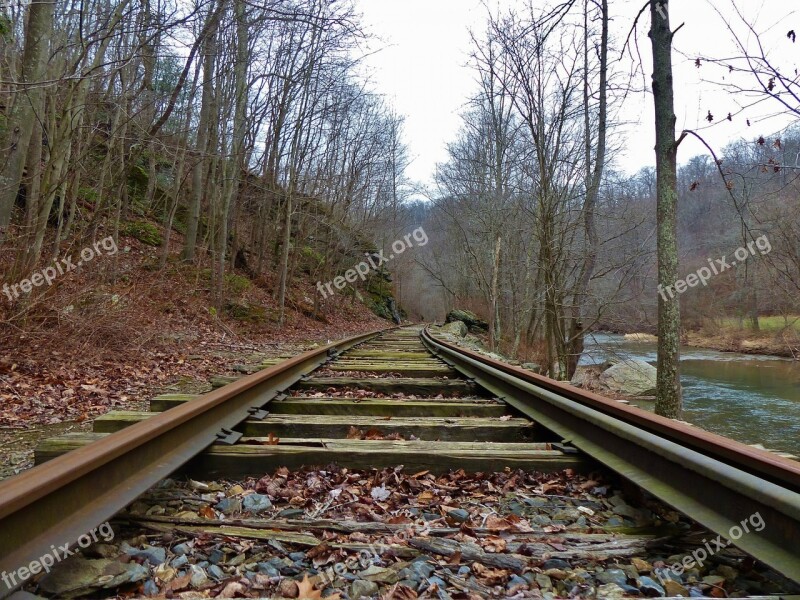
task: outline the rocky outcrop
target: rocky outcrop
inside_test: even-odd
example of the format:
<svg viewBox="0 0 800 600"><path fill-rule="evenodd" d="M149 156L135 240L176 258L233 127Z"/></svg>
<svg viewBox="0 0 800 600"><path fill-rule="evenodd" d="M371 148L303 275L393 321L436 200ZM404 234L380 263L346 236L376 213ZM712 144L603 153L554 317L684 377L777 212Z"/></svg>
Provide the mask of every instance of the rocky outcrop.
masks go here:
<svg viewBox="0 0 800 600"><path fill-rule="evenodd" d="M446 323L451 323L457 321L463 322L467 327L469 331L474 333L477 332L484 333L488 331L488 323L482 320L476 315L470 311L457 309L453 309L447 314Z"/></svg>

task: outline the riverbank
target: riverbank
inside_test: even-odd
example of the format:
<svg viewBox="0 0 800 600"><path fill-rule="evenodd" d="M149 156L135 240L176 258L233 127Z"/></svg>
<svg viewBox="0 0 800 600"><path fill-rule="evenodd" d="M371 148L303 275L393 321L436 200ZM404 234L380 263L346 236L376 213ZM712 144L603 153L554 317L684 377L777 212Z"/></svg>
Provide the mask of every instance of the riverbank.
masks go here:
<svg viewBox="0 0 800 600"><path fill-rule="evenodd" d="M756 355L773 356L788 358L800 359L800 338L795 331L789 331L777 333L772 332L762 335L754 335L749 331L724 331L717 333L702 331L692 332L685 332L683 341L685 345L697 348Z"/></svg>
<svg viewBox="0 0 800 600"><path fill-rule="evenodd" d="M682 332L682 345L695 348L762 356L774 356L784 358L800 359L800 333L793 319L787 323L783 318L768 317L759 320L760 327L757 331L749 327L742 327L733 323L726 323ZM622 334L627 342L636 342L657 343L657 337L648 333L635 332Z"/></svg>

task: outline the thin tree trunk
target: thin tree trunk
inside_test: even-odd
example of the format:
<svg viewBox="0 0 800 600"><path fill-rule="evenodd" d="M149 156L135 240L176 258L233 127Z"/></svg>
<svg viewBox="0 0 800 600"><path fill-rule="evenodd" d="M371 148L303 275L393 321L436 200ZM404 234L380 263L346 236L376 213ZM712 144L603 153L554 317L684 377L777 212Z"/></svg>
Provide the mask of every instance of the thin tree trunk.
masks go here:
<svg viewBox="0 0 800 600"><path fill-rule="evenodd" d="M653 89L655 112L656 145L657 205L657 243L658 265L658 333L656 413L671 418L680 418L682 411L681 387L679 369L680 347L680 308L678 295L667 293L677 279L678 256L677 241L677 151L680 140L675 140L675 123L671 53L674 33L670 30L668 5L651 2L651 29L650 33L653 55Z"/></svg>
<svg viewBox="0 0 800 600"><path fill-rule="evenodd" d="M0 148L8 149L3 167L0 171L0 243L4 239L10 223L12 211L22 178L35 123L42 115L35 115L35 107L39 105L37 98L43 91L36 87L42 79L46 68L47 52L52 31L55 1L50 0L42 0L30 3L21 70L21 82L25 88L16 90L12 106L8 115L6 134L0 142Z"/></svg>

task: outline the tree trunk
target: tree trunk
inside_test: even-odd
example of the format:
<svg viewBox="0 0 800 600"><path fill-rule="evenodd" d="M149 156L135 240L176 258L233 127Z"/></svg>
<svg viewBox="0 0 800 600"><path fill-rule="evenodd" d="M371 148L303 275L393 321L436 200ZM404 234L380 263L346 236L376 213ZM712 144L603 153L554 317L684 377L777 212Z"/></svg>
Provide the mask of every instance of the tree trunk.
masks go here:
<svg viewBox="0 0 800 600"><path fill-rule="evenodd" d="M36 87L42 79L46 68L47 52L53 24L54 1L43 0L30 3L21 70L21 81L24 86L32 86L16 90L12 106L8 116L6 134L0 142L0 148L8 149L4 167L0 173L0 242L4 239L10 223L13 208L21 181L35 122L41 115L35 115L36 97L44 92Z"/></svg>
<svg viewBox="0 0 800 600"><path fill-rule="evenodd" d="M656 145L657 211L658 299L658 333L656 414L672 418L680 418L682 411L681 387L679 370L680 334L680 314L679 295L670 292L677 279L678 256L677 241L677 151L680 140L675 140L675 123L671 55L673 36L669 22L668 5L651 2L651 29L650 33L653 55L653 89L655 112Z"/></svg>

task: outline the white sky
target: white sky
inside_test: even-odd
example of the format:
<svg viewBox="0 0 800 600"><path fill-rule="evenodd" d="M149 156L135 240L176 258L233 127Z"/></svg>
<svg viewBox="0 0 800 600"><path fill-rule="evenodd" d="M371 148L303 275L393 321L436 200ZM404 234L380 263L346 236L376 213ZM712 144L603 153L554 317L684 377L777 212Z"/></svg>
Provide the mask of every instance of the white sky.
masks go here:
<svg viewBox="0 0 800 600"><path fill-rule="evenodd" d="M379 37L366 61L375 90L385 95L399 113L406 116L405 137L413 161L408 170L410 179L430 185L436 164L446 159L445 145L454 139L459 128L459 115L468 97L475 91L474 75L467 65L471 44L468 30L483 32L487 10L481 0L356 0L357 9L363 12L365 28ZM709 124L704 119L710 109L718 124L701 132L718 152L729 141L742 136L753 138L778 130L790 121L784 116L761 121L762 116L782 111L777 102L771 101L749 109L729 123L724 119L728 112L736 112L736 101L725 92L700 78L711 76L710 69L695 69L693 57L700 55L731 56L734 51L730 34L714 6L741 29L733 14L730 0L674 0L669 4L672 29L685 22L676 36L674 58L677 128L698 129ZM624 148L615 165L630 173L653 162L654 129L651 95L639 92L629 95L619 113L627 125L615 132ZM800 51L800 42L792 44L785 35L792 28L800 34L800 20L788 0L737 0L746 19L755 22L757 29L772 48L780 51L781 61L793 69ZM637 12L645 3L641 0L611 0L612 32L617 49L621 46ZM648 36L649 14L645 11L639 24L639 46L644 64L644 80L640 74L634 82L637 87L650 84L651 62ZM680 149L679 162L706 151L696 140L686 140ZM492 6L508 7L517 4L517 0L494 0ZM539 0L533 0L537 9L545 4ZM745 118L750 118L752 126L747 128Z"/></svg>

